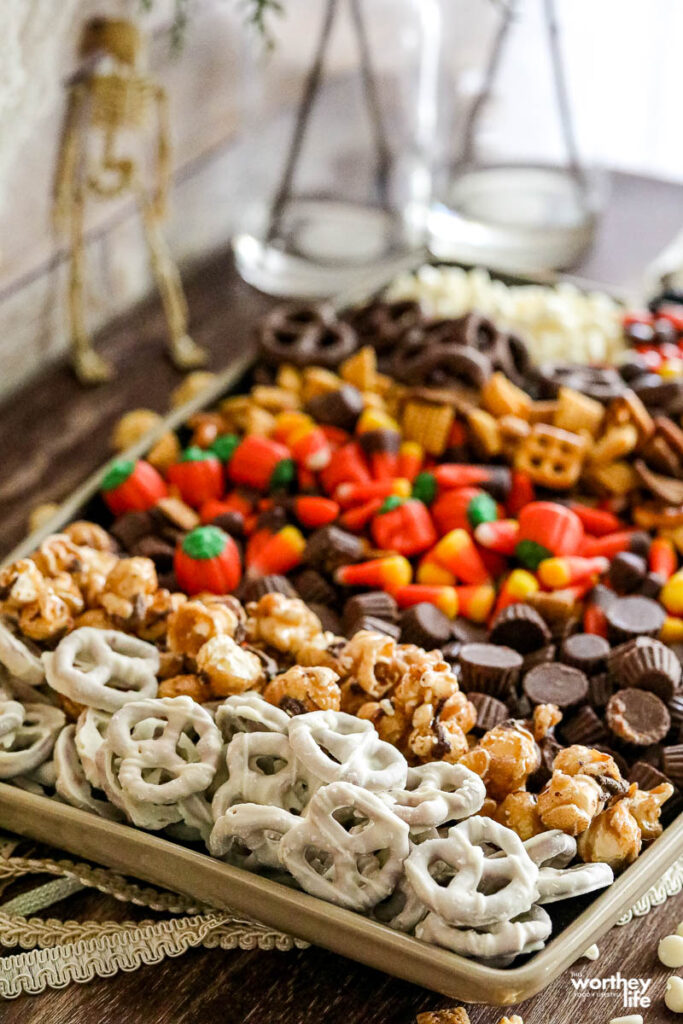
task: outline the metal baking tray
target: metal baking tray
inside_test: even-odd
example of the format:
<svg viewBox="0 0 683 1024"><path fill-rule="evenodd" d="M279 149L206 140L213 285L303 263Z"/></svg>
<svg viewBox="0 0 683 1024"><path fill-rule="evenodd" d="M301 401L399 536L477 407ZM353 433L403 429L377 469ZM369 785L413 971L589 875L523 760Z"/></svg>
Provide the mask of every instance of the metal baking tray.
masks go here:
<svg viewBox="0 0 683 1024"><path fill-rule="evenodd" d="M362 916L212 858L208 854L124 824L113 823L67 805L0 783L0 827L59 848L146 881L190 896L209 905L234 909L314 944L460 1001L510 1005L536 994L569 967L639 899L683 852L683 812L665 830L663 834L604 892L549 906L554 925L553 935L544 949L525 958L518 967L492 968L402 934ZM205 392L169 415L125 454L131 458L142 456L166 430L180 428L192 413L210 406L239 387L253 366L253 358L247 355L233 362ZM7 558L8 563L30 553L48 536L74 519L98 513L98 489L107 466L103 466L69 497L49 521L18 545ZM336 301L337 308L366 298L385 282L379 282L373 287ZM518 283L538 283L538 279L514 278ZM591 283L581 282L584 287L599 288Z"/></svg>

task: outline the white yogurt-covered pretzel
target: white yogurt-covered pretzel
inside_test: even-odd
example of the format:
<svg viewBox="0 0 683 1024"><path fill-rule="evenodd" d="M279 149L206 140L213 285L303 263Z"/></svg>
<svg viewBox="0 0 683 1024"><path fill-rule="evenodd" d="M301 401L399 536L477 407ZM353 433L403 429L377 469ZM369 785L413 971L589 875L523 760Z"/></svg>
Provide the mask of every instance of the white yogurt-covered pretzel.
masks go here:
<svg viewBox="0 0 683 1024"><path fill-rule="evenodd" d="M76 723L74 740L78 755L86 778L92 787L99 789L104 789L102 777L97 766L97 753L104 740L111 715L93 708L86 708L79 717Z"/></svg>
<svg viewBox="0 0 683 1024"><path fill-rule="evenodd" d="M22 725L25 714L23 705L21 703L0 695L0 748L7 749L11 747L14 741L16 730Z"/></svg>
<svg viewBox="0 0 683 1024"><path fill-rule="evenodd" d="M407 764L404 757L396 747L379 739L372 723L343 712L324 710L295 716L288 722L288 731L291 745L297 757L312 775L325 783L341 781L348 782L372 792L383 792L404 787L407 774Z"/></svg>
<svg viewBox="0 0 683 1024"><path fill-rule="evenodd" d="M228 745L226 757L228 777L213 797L212 809L215 821L235 804L252 803L288 810L300 810L305 804L305 791L309 789L304 780L301 787L297 787L298 767L287 736L278 733L262 732L242 732L236 734Z"/></svg>
<svg viewBox="0 0 683 1024"><path fill-rule="evenodd" d="M371 916L376 920L392 929L406 933L412 933L421 920L425 917L428 911L422 900L418 897L410 882L404 874L391 894L372 909Z"/></svg>
<svg viewBox="0 0 683 1024"><path fill-rule="evenodd" d="M286 833L280 844L280 857L286 867L306 892L347 908L367 911L392 893L401 877L403 864L409 849L408 826L397 817L380 797L348 782L337 782L320 788L309 804L305 817Z"/></svg>
<svg viewBox="0 0 683 1024"><path fill-rule="evenodd" d="M48 683L55 690L77 703L113 713L128 703L147 697L154 697L157 691L156 674L159 668L159 654L156 646L116 630L104 630L91 627L80 627L63 638L53 653L44 653L43 660Z"/></svg>
<svg viewBox="0 0 683 1024"><path fill-rule="evenodd" d="M4 749L0 749L0 779L12 778L31 772L48 759L52 751L56 738L66 721L63 712L59 709L46 704L25 704L24 709L24 718L22 724L13 731L11 745Z"/></svg>
<svg viewBox="0 0 683 1024"><path fill-rule="evenodd" d="M530 909L535 900L538 869L525 850L520 838L511 830L488 818L477 816L468 819L449 829L447 837L428 841L413 847L405 865L407 875L417 894L433 912L449 924L464 927L477 928L508 920Z"/></svg>
<svg viewBox="0 0 683 1024"><path fill-rule="evenodd" d="M252 803L243 803L231 807L217 819L209 838L208 847L213 856L223 858L232 864L254 870L265 868L277 869L281 867L279 848L283 836L300 821L299 817L278 807L267 807Z"/></svg>
<svg viewBox="0 0 683 1024"><path fill-rule="evenodd" d="M540 866L537 886L539 894L538 903L545 904L582 895L597 889L609 886L614 881L614 874L612 869L608 864L600 862L578 864L572 867L560 868L545 866Z"/></svg>
<svg viewBox="0 0 683 1024"><path fill-rule="evenodd" d="M577 843L575 838L557 829L542 832L523 842L525 850L537 866L542 867L565 868L575 857L577 853Z"/></svg>
<svg viewBox="0 0 683 1024"><path fill-rule="evenodd" d="M245 693L230 696L216 709L215 720L226 742L230 742L234 735L241 732L268 732L286 734L289 718L285 712L266 701L262 695L255 691L249 691Z"/></svg>
<svg viewBox="0 0 683 1024"><path fill-rule="evenodd" d="M44 681L45 673L39 656L34 653L26 643L15 635L7 623L0 619L0 663L4 665L12 676L31 686L38 686Z"/></svg>
<svg viewBox="0 0 683 1024"><path fill-rule="evenodd" d="M393 811L413 829L434 827L475 814L482 806L487 793L481 777L463 765L444 762L431 762L408 770L405 790L393 790L390 794L394 802Z"/></svg>
<svg viewBox="0 0 683 1024"><path fill-rule="evenodd" d="M548 914L540 907L534 906L513 918L482 928L464 928L451 925L434 912L430 913L416 926L415 935L421 940L447 948L462 955L487 959L514 956L543 944L551 933L552 923Z"/></svg>
<svg viewBox="0 0 683 1024"><path fill-rule="evenodd" d="M111 785L112 757L121 761L115 769L119 787L135 802L169 806L207 788L215 775L222 747L220 734L210 714L187 696L173 698L147 699L127 704L114 714L108 726L105 740L97 754L97 765L100 770L105 766L104 781ZM153 724L151 735L147 734L145 726L151 720Z"/></svg>
<svg viewBox="0 0 683 1024"><path fill-rule="evenodd" d="M97 798L93 793L93 788L86 776L80 760L75 742L76 725L70 724L61 731L54 746L54 761L56 772L55 789L60 798L73 806L112 820L120 820L123 816L118 808L107 800Z"/></svg>

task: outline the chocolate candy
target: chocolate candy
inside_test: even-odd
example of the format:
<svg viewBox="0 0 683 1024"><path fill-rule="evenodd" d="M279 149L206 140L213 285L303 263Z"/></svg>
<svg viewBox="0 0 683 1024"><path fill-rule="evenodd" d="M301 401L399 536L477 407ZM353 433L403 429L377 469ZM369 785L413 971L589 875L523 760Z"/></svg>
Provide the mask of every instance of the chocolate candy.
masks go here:
<svg viewBox="0 0 683 1024"><path fill-rule="evenodd" d="M561 646L560 653L560 660L565 663L580 670L589 676L603 672L606 665L606 658L610 651L610 645L604 638L596 634L582 633L577 633L565 638Z"/></svg>
<svg viewBox="0 0 683 1024"><path fill-rule="evenodd" d="M639 589L639 594L657 601L663 586L666 581L658 572L648 572Z"/></svg>
<svg viewBox="0 0 683 1024"><path fill-rule="evenodd" d="M324 631L332 632L336 636L342 634L342 623L340 618L336 611L327 605L314 602L309 602L309 608L317 615L320 620Z"/></svg>
<svg viewBox="0 0 683 1024"><path fill-rule="evenodd" d="M544 620L539 613L528 605L521 603L516 603L505 608L495 617L489 635L489 642L510 647L523 655L536 651L549 643L551 636L550 632Z"/></svg>
<svg viewBox="0 0 683 1024"><path fill-rule="evenodd" d="M644 558L630 551L618 553L612 560L608 574L611 585L619 595L627 595L639 590L645 578L647 570L647 564Z"/></svg>
<svg viewBox="0 0 683 1024"><path fill-rule="evenodd" d="M498 725L509 717L509 711L507 705L489 694L474 691L467 693L467 698L474 706L477 712L477 719L475 729L485 732Z"/></svg>
<svg viewBox="0 0 683 1024"><path fill-rule="evenodd" d="M336 568L362 560L365 550L362 539L335 526L327 526L315 531L308 539L304 553L304 561L309 565L332 574Z"/></svg>
<svg viewBox="0 0 683 1024"><path fill-rule="evenodd" d="M683 744L664 747L662 751L662 767L665 774L677 788L683 788Z"/></svg>
<svg viewBox="0 0 683 1024"><path fill-rule="evenodd" d="M683 739L683 694L676 694L668 701L667 706L670 714L673 727L679 731L679 738Z"/></svg>
<svg viewBox="0 0 683 1024"><path fill-rule="evenodd" d="M607 733L602 722L594 710L588 706L582 706L569 720L561 722L561 731L564 739L569 745L578 744L590 747L594 747L598 743L607 741Z"/></svg>
<svg viewBox="0 0 683 1024"><path fill-rule="evenodd" d="M350 638L358 632L365 630L373 631L385 634L392 637L393 639L398 640L401 634L401 628L399 624L372 616L367 615L356 618L352 624L346 630L346 634Z"/></svg>
<svg viewBox="0 0 683 1024"><path fill-rule="evenodd" d="M360 446L366 456L378 453L398 454L401 439L401 435L397 431L385 428L378 428L380 429L364 431L359 437Z"/></svg>
<svg viewBox="0 0 683 1024"><path fill-rule="evenodd" d="M649 598L639 596L621 597L609 607L606 612L608 631L608 639L614 644L622 643L637 636L648 636L655 637L661 629L666 617L665 611L660 604Z"/></svg>
<svg viewBox="0 0 683 1024"><path fill-rule="evenodd" d="M527 672L537 665L544 663L555 661L557 649L554 644L549 644L524 656L523 667L523 673Z"/></svg>
<svg viewBox="0 0 683 1024"><path fill-rule="evenodd" d="M422 602L406 609L402 613L399 620L401 641L405 643L412 643L430 650L441 646L449 641L451 637L451 622L446 615L433 605L426 602Z"/></svg>
<svg viewBox="0 0 683 1024"><path fill-rule="evenodd" d="M358 618L369 616L384 620L389 623L395 622L398 616L398 609L395 599L388 593L384 591L372 591L355 595L349 598L344 605L343 614L343 620L345 628L350 628Z"/></svg>
<svg viewBox="0 0 683 1024"><path fill-rule="evenodd" d="M608 658L608 673L623 686L652 691L666 703L673 697L680 683L683 670L679 661L673 652L661 642L650 637L638 637L612 650Z"/></svg>
<svg viewBox="0 0 683 1024"><path fill-rule="evenodd" d="M663 773L652 765L644 761L638 761L633 764L628 774L628 782L637 784L641 790L649 790L654 788L659 785L671 782L671 780Z"/></svg>
<svg viewBox="0 0 683 1024"><path fill-rule="evenodd" d="M220 514L211 520L211 525L217 526L234 538L241 538L244 533L244 518L240 512L236 511L228 511Z"/></svg>
<svg viewBox="0 0 683 1024"><path fill-rule="evenodd" d="M523 662L521 655L510 648L487 643L470 643L463 645L460 654L462 688L466 691L481 692L505 698L516 684Z"/></svg>
<svg viewBox="0 0 683 1024"><path fill-rule="evenodd" d="M607 704L614 691L614 687L611 680L606 672L593 675L589 678L588 700L593 707L599 709L603 709Z"/></svg>
<svg viewBox="0 0 683 1024"><path fill-rule="evenodd" d="M315 603L330 606L336 602L338 593L335 587L320 573L316 569L309 568L301 571L294 577L294 581L297 593L306 603Z"/></svg>
<svg viewBox="0 0 683 1024"><path fill-rule="evenodd" d="M645 747L662 741L670 729L671 719L666 706L655 694L648 691L631 688L618 691L609 700L605 711L607 725L613 735L629 746Z"/></svg>
<svg viewBox="0 0 683 1024"><path fill-rule="evenodd" d="M584 673L577 669L561 663L540 664L525 675L522 688L532 705L553 704L562 710L577 706L585 702L588 692L588 681Z"/></svg>
<svg viewBox="0 0 683 1024"><path fill-rule="evenodd" d="M267 593L280 593L290 598L298 596L291 582L283 575L272 574L245 580L242 590L242 599L244 603L258 600Z"/></svg>
<svg viewBox="0 0 683 1024"><path fill-rule="evenodd" d="M357 388L349 384L344 384L341 388L318 395L309 400L305 407L305 411L319 423L337 427L352 432L364 406L362 394Z"/></svg>
<svg viewBox="0 0 683 1024"><path fill-rule="evenodd" d="M143 537L152 534L154 530L154 520L151 513L147 511L140 511L136 512L129 512L117 518L110 529L111 533L126 551L130 551L135 543Z"/></svg>

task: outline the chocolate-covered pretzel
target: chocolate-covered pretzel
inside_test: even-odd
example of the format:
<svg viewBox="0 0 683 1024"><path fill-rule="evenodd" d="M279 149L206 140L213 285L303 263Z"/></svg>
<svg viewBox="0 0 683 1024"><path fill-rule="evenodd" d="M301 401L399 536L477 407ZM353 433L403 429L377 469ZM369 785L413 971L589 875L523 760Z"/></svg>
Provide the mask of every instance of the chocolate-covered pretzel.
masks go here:
<svg viewBox="0 0 683 1024"><path fill-rule="evenodd" d="M272 310L263 320L258 330L258 343L260 356L270 365L287 363L300 367L315 365L334 368L358 348L358 338L351 325L338 320L332 307L324 305L315 306L307 305L298 306L282 305Z"/></svg>

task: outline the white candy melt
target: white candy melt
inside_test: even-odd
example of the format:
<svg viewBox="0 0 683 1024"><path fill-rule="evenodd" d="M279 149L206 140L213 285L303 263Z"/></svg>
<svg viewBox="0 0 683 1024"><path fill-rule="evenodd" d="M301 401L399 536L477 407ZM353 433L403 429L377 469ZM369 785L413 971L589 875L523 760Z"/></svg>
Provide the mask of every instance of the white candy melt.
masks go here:
<svg viewBox="0 0 683 1024"><path fill-rule="evenodd" d="M676 1013L683 1013L683 978L676 976L672 976L667 982L664 1000L667 1008Z"/></svg>
<svg viewBox="0 0 683 1024"><path fill-rule="evenodd" d="M599 948L596 943L592 945L586 949L582 955L582 957L594 961L598 959L600 954Z"/></svg>
<svg viewBox="0 0 683 1024"><path fill-rule="evenodd" d="M609 1024L643 1024L643 1017L639 1014L630 1015L612 1018L609 1022Z"/></svg>
<svg viewBox="0 0 683 1024"><path fill-rule="evenodd" d="M683 966L683 934L672 934L665 937L659 942L658 949L658 955L661 962L664 966L671 968L679 968Z"/></svg>
<svg viewBox="0 0 683 1024"><path fill-rule="evenodd" d="M415 273L400 276L388 290L388 300L412 299L418 301L426 314L433 317L457 317L474 310L495 320L497 326L519 333L524 338L534 361L565 360L576 362L613 362L625 346L621 326L621 306L604 293L584 293L569 283L561 283L554 287L538 285L505 286L479 267L466 272L463 268L424 266Z"/></svg>

